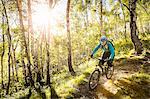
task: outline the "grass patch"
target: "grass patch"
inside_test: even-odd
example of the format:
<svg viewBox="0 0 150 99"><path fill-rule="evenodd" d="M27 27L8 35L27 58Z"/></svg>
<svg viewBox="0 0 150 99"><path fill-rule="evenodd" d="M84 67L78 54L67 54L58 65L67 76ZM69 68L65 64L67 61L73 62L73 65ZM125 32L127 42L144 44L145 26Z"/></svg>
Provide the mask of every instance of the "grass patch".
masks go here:
<svg viewBox="0 0 150 99"><path fill-rule="evenodd" d="M93 71L93 69L96 67L94 66L96 62L95 61L92 61L88 62L84 63L86 64L81 64L78 68L77 72L75 73L78 75L74 76L71 76L71 75L67 73L62 73L64 74L57 75L57 78L52 78L56 80L55 81L60 81L58 80L55 79L61 79L60 82L58 82L55 84L54 85L55 88L58 95L62 98L70 98L72 97L72 93L73 93L79 89L77 89L78 85L79 85L84 81L89 81L85 78ZM65 79L62 79L63 78ZM58 83L60 84L57 84Z"/></svg>

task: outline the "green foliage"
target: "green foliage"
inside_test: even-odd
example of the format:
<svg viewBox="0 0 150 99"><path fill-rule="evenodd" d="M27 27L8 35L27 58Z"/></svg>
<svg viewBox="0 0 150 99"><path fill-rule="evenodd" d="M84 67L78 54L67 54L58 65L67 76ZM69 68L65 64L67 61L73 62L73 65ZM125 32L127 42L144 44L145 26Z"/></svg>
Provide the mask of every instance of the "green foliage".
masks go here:
<svg viewBox="0 0 150 99"><path fill-rule="evenodd" d="M114 47L115 45L115 50L117 57L118 55L129 54L132 49L133 49L133 45L132 45L131 41L128 41L123 40L115 42Z"/></svg>
<svg viewBox="0 0 150 99"><path fill-rule="evenodd" d="M82 2L81 0L72 0L71 3L70 23L70 27L72 50L73 68L74 68L77 75L72 77L68 70L67 62L68 54L66 34L60 35L55 35L51 37L52 41L50 45L50 49L48 49L50 52L50 67L51 81L54 88L58 94L63 98L72 98L72 93L77 91L77 88L83 81L88 82L87 76L89 76L95 66L96 62L94 61L86 62L95 46L99 43L99 40L102 35L101 31L100 22L100 0L82 0L86 2ZM129 58L132 54L134 52L134 48L132 42L130 38L129 16L129 12L123 5L123 9L125 14L125 20L124 20L120 6L119 2L112 0L108 0L108 5L106 0L104 3L103 8L103 27L106 32L106 35L110 40L111 38L115 47L116 57L120 57L120 56ZM16 59L19 60L18 67L18 72L19 82L15 83L11 81L11 85L10 92L14 94L12 94L12 98L18 98L21 96L27 96L29 89L24 87L25 82L23 72L24 71L21 62L21 53L25 51L20 48L25 46L24 38L27 40L27 26L25 21L25 27L26 39L22 34L22 33L18 24L14 26L13 25L15 17L11 17L10 13L11 14L17 14L16 9L17 9L15 0L8 1L10 2L6 3L10 22L11 33L12 39L12 43L15 47L18 44L16 51ZM147 0L141 0L137 6L137 27L139 32L139 36L142 42L144 49L150 51L150 35L149 37L150 31L149 16L150 8L149 10L150 2ZM43 37L35 35L34 39L35 39L34 43L36 47L37 60L39 68L35 68L34 62L32 56L33 53L30 52L30 57L32 65L31 68L32 73L35 73L34 77L32 78L36 79L36 74L39 69L40 73L43 67L43 76L42 81L46 82L46 70L47 72L46 65L47 67L46 60L47 60L46 45L47 40ZM5 85L8 81L8 62L7 64L8 58L8 41L5 35L5 45L4 66L4 80ZM149 76L145 74L138 74L127 79L131 82L137 83L141 83L144 81L148 82ZM61 21L59 25L59 31L65 30L64 24L66 23ZM49 88L45 88L46 96L50 98L51 94ZM39 96L34 89L31 99L38 98ZM123 59L121 62L121 66L125 66L127 59ZM4 34L6 34L6 30L7 26L5 24L0 28L4 29ZM44 32L47 37L46 30L40 31L38 29L33 32ZM27 6L25 6L23 15L24 17L28 16L25 10ZM127 26L126 29L126 34L124 34L124 25L125 21ZM0 94L5 95L5 90L0 89ZM122 2L128 6L128 0L122 0ZM101 57L101 52L100 50L95 57ZM2 52L2 40L0 43L0 52ZM22 56L25 58L25 63L27 66L27 61L26 56ZM15 87L16 87L21 91L15 92ZM134 60L139 61L138 59L130 59L130 62ZM29 43L29 48L31 51L32 47ZM11 79L13 78L11 71ZM66 16L61 16L64 17L64 21ZM0 79L0 85L1 83L1 77ZM146 88L146 94L148 92ZM25 4L27 2L22 2ZM110 6L108 8L105 6ZM2 35L2 30L0 32ZM18 21L18 18L15 19ZM127 37L125 40L125 36ZM0 37L1 40L1 34Z"/></svg>
<svg viewBox="0 0 150 99"><path fill-rule="evenodd" d="M79 65L79 66L75 68L77 75L77 76L73 77L69 74L65 72L67 71L62 71L61 74L55 74L53 77L53 81L55 82L53 82L55 86L56 91L60 96L65 98L66 97L72 96L70 95L78 89L75 88L85 80L86 82L87 80L86 81L87 77L86 79L87 75L88 72L88 74L91 73L94 68L95 63L91 61L88 63L88 62L85 64Z"/></svg>

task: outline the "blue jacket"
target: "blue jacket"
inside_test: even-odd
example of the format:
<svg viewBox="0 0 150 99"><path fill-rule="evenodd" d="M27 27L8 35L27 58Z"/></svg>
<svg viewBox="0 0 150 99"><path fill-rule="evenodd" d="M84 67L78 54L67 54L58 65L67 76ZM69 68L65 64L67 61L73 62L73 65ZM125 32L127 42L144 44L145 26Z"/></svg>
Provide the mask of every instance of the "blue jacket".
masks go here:
<svg viewBox="0 0 150 99"><path fill-rule="evenodd" d="M114 47L110 41L107 41L107 43L108 49L111 54L109 58L110 59L112 59L113 60L115 55L115 51ZM102 46L101 41L95 48L92 53L93 56L97 51L100 47L101 49L102 47L103 53L107 50Z"/></svg>

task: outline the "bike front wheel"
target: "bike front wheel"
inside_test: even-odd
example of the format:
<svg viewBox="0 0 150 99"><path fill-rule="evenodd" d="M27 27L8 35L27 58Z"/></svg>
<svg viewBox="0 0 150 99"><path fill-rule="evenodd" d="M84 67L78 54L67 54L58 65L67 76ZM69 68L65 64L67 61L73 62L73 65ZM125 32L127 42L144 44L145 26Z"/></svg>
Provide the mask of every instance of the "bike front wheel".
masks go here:
<svg viewBox="0 0 150 99"><path fill-rule="evenodd" d="M94 70L90 76L89 81L89 89L92 90L96 88L98 84L100 77L100 73L99 69L95 69L97 70Z"/></svg>

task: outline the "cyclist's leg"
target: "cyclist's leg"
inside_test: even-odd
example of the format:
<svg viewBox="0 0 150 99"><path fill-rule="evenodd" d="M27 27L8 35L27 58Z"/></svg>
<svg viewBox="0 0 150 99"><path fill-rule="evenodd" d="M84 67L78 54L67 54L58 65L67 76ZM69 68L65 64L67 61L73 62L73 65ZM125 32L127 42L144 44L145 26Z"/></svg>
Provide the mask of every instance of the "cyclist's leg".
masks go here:
<svg viewBox="0 0 150 99"><path fill-rule="evenodd" d="M105 51L104 56L102 59L106 59L110 57L111 53L110 52L106 52ZM107 62L108 66L114 66L112 65L113 61L113 60L110 60Z"/></svg>
<svg viewBox="0 0 150 99"><path fill-rule="evenodd" d="M102 57L100 61L99 60L99 65L103 65L104 64L104 60L108 58L109 58L110 54L110 52L104 52L102 55Z"/></svg>
<svg viewBox="0 0 150 99"><path fill-rule="evenodd" d="M108 66L112 67L113 66L112 62L113 64L113 60L110 60L107 62Z"/></svg>

